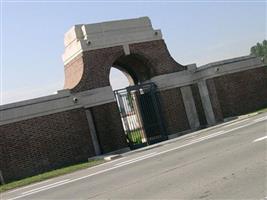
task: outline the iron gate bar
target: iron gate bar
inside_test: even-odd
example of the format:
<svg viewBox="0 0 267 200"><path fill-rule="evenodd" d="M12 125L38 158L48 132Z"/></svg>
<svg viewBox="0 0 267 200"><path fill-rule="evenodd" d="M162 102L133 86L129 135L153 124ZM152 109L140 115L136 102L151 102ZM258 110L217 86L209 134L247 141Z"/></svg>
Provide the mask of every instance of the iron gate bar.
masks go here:
<svg viewBox="0 0 267 200"><path fill-rule="evenodd" d="M114 91L115 97L119 108L121 119L125 133L127 141L131 149L134 149L168 139L165 133L165 128L163 122L163 118L161 114L159 98L157 94L157 86L153 83L146 83L144 84L136 85Z"/></svg>

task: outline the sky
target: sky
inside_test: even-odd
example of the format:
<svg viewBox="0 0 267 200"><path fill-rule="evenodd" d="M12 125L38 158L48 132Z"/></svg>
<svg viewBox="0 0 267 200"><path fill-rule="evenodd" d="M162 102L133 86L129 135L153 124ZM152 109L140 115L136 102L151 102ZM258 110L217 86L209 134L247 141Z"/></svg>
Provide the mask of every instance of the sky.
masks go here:
<svg viewBox="0 0 267 200"><path fill-rule="evenodd" d="M64 66L61 57L64 51L63 41L65 32L69 30L74 24L87 24L113 20L133 18L147 16L151 19L154 29L161 29L163 37L172 56L176 61L182 64L188 64L195 63L199 66L215 61L241 56L248 55L250 51L250 47L266 39L266 2L262 1L146 1L90 1L75 1L71 2L49 1L21 1L1 0L1 7L1 94L0 105L55 93L63 88L64 80ZM120 71L112 70L111 75L113 89L123 87L127 82Z"/></svg>

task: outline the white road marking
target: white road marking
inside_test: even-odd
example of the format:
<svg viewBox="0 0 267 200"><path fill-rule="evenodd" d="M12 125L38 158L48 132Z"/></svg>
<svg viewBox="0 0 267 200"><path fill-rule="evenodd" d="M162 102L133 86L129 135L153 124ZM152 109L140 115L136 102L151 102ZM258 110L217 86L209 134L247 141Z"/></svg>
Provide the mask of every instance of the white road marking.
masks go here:
<svg viewBox="0 0 267 200"><path fill-rule="evenodd" d="M56 185L45 188L35 191L26 193L26 194L21 195L14 198L8 199L9 200L13 200L18 199L23 197L28 196L32 194L33 194L46 190L56 187L60 186L65 184L67 182L62 182L64 183L60 183Z"/></svg>
<svg viewBox="0 0 267 200"><path fill-rule="evenodd" d="M25 194L40 190L44 189L45 187L45 189L55 185L57 185L61 183L64 183L70 180L71 179L66 179L61 181L60 181L47 185L37 188L24 192L21 194Z"/></svg>
<svg viewBox="0 0 267 200"><path fill-rule="evenodd" d="M266 116L253 120L255 122L259 122L267 120L267 116Z"/></svg>
<svg viewBox="0 0 267 200"><path fill-rule="evenodd" d="M132 162L138 160L148 157L150 157L152 155L156 154L156 152L153 152L148 154L132 159L119 163L115 164L115 166L121 165Z"/></svg>
<svg viewBox="0 0 267 200"><path fill-rule="evenodd" d="M247 124L240 126L237 127L229 130L226 132L231 132L245 127L252 125L254 123L251 123Z"/></svg>
<svg viewBox="0 0 267 200"><path fill-rule="evenodd" d="M22 195L12 198L6 200L13 200L18 199L23 197L28 196L32 194L37 193L41 191L42 191L53 188L54 187L56 187L64 184L71 179L67 179L51 184L38 188L34 189L35 190L30 190L26 192L23 192Z"/></svg>
<svg viewBox="0 0 267 200"><path fill-rule="evenodd" d="M172 151L177 150L190 145L206 140L217 136L222 135L226 133L225 131L220 131L216 133L211 135L207 136L194 140L193 141L181 146L170 149L160 152L155 155L153 156L155 156L167 153Z"/></svg>
<svg viewBox="0 0 267 200"><path fill-rule="evenodd" d="M60 186L65 184L65 182L63 182L58 184L57 184L53 186L48 187L41 189L35 191L29 192L25 194L23 194L27 196L33 194L46 190L56 187Z"/></svg>
<svg viewBox="0 0 267 200"><path fill-rule="evenodd" d="M27 186L12 190L8 192L5 193L7 194L19 191L20 190L26 189L32 187L36 186L37 185L43 184L51 181L55 179L53 178L50 179L45 181L44 181L34 184ZM121 157L123 158L119 158L115 160L111 161L95 166L85 169L83 170L91 170L95 168L98 168L111 163L118 162L120 160L122 160L126 158L127 157Z"/></svg>
<svg viewBox="0 0 267 200"><path fill-rule="evenodd" d="M36 186L37 185L43 184L53 180L54 179L51 179L37 183L33 184L27 186L12 190L6 193L9 194L7 193L12 193L17 191L25 189Z"/></svg>
<svg viewBox="0 0 267 200"><path fill-rule="evenodd" d="M137 158L122 162L115 165L116 166L123 166L133 163L137 162L153 157L161 154L166 153L165 151L163 151L158 153L156 152L155 152L148 154L145 155ZM177 149L180 148L193 144L197 142L199 142L213 137L218 136L224 133L224 131L220 131L214 134L208 135L192 141L192 143L188 143L188 144L177 147L176 147L172 149L167 150L168 153L171 150L172 151Z"/></svg>
<svg viewBox="0 0 267 200"><path fill-rule="evenodd" d="M246 119L239 121L232 123L231 123L222 127L225 127L223 128L227 127L238 124L242 123L249 120L250 119Z"/></svg>
<svg viewBox="0 0 267 200"><path fill-rule="evenodd" d="M21 195L7 200L13 200L27 196L46 190L56 187L66 184L74 182L87 178L100 174L110 171L117 168L123 167L123 166L131 164L132 163L126 163L128 164L116 166L103 170L81 177L71 180L51 186L44 188L43 189L30 192L30 191L23 193ZM150 155L150 157L154 157L158 155L164 154L168 152L176 150L192 144L197 143L204 140L220 135L225 133L222 131L219 132L208 136L203 137L193 141L194 142L187 143L189 144L184 145L171 149ZM140 161L142 160L137 160Z"/></svg>
<svg viewBox="0 0 267 200"><path fill-rule="evenodd" d="M170 149L157 153L154 154L146 158L156 157L154 156L156 156L167 153L172 151L177 150L182 148L199 142L225 134L242 128L249 126L258 122L259 121L255 121L242 126L241 126L225 131L220 131L216 133L205 136L192 141L184 145ZM29 191L22 195L9 199L7 200L13 200L27 196L32 194L37 193L41 191L50 189L56 187L66 184L74 182L87 178L100 174L110 171L114 169L122 167L128 165L132 164L134 162L131 162L124 165L120 165L116 166L103 170L97 172L81 177L71 180L44 188L40 190L33 191L31 192ZM138 160L136 162L140 161L142 160Z"/></svg>
<svg viewBox="0 0 267 200"><path fill-rule="evenodd" d="M258 138L253 141L254 142L263 141L261 140L267 139L267 136L263 136L265 137Z"/></svg>
<svg viewBox="0 0 267 200"><path fill-rule="evenodd" d="M136 159L134 159L120 163L119 163L114 166L122 166L137 162L139 162L139 161L147 159L156 155L156 152L150 154L148 154L145 156L140 157Z"/></svg>

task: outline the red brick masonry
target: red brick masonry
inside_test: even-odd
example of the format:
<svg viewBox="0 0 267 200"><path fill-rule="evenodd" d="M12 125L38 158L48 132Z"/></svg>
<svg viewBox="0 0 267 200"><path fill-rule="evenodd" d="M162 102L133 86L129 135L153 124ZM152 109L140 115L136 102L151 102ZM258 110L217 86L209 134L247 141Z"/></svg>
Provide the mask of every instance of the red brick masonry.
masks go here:
<svg viewBox="0 0 267 200"><path fill-rule="evenodd" d="M207 80L207 83L209 91L212 96L211 97L213 107L216 112L217 118L218 120L229 117L245 114L263 108L267 107L267 67L257 68L230 74L222 76Z"/></svg>
<svg viewBox="0 0 267 200"><path fill-rule="evenodd" d="M2 172L6 182L38 174L44 172L84 161L85 161L90 157L95 155L91 140L91 138L85 113L83 109L77 109L58 113L44 116L22 121L0 126L0 169Z"/></svg>
<svg viewBox="0 0 267 200"><path fill-rule="evenodd" d="M168 135L173 134L184 131L190 129L190 128L187 117L181 93L180 88L173 88L175 89L171 89L159 92L160 99L161 105L161 109L166 129Z"/></svg>
<svg viewBox="0 0 267 200"><path fill-rule="evenodd" d="M120 149L128 146L120 117L120 116L116 101L112 103L106 104L99 106L93 107L92 110L91 108L97 133L100 146L102 153L106 153Z"/></svg>

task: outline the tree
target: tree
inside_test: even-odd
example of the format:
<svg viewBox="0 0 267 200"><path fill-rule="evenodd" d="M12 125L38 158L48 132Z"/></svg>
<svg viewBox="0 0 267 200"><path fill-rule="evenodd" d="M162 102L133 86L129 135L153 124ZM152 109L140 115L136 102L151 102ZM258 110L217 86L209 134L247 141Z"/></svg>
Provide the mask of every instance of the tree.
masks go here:
<svg viewBox="0 0 267 200"><path fill-rule="evenodd" d="M265 40L261 43L257 43L255 46L251 47L250 52L251 55L254 55L260 57L264 60L265 63L267 63L267 40Z"/></svg>

